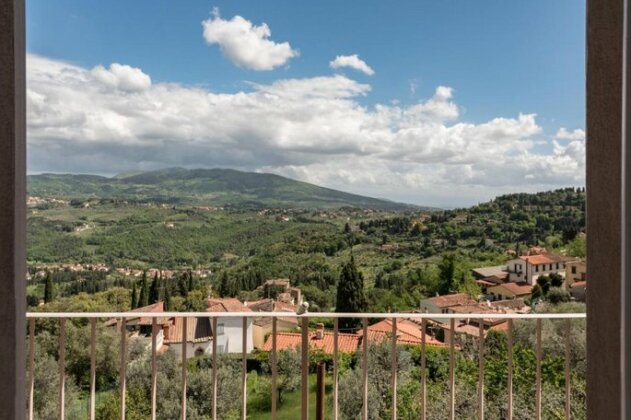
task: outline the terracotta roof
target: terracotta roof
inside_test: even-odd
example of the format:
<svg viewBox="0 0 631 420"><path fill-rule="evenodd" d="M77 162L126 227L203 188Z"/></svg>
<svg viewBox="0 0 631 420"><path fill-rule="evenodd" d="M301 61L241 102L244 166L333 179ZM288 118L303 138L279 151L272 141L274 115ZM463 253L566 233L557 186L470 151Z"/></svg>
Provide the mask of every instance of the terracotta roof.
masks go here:
<svg viewBox="0 0 631 420"><path fill-rule="evenodd" d="M295 349L301 346L302 340L302 333L278 332L276 336L277 344L277 350L282 350ZM309 349L319 349L328 354L333 354L333 333L325 331L322 339L316 339L316 331L309 331ZM358 350L361 337L356 334L338 333L338 351L341 353L352 353ZM272 336L270 335L265 342L262 348L263 351L271 351L272 347Z"/></svg>
<svg viewBox="0 0 631 420"><path fill-rule="evenodd" d="M575 282L569 287L574 288L581 287L585 287L587 286L587 282L585 281L578 281L576 282Z"/></svg>
<svg viewBox="0 0 631 420"><path fill-rule="evenodd" d="M506 275L507 265L502 265L500 266L495 266L475 268L472 271L482 277L486 277Z"/></svg>
<svg viewBox="0 0 631 420"><path fill-rule="evenodd" d="M130 311L131 312L139 312L160 313L164 312L164 305L162 301L143 307L137 308ZM136 318L130 317L126 319L126 325L152 325L152 317L138 317ZM156 318L156 322L159 326L165 324L169 322L169 318L163 317ZM115 325L118 323L118 319L114 318L109 320L104 324L107 326Z"/></svg>
<svg viewBox="0 0 631 420"><path fill-rule="evenodd" d="M212 339L212 331L209 318L194 318L188 317L187 325L187 329L185 337L187 342L202 342ZM183 335L184 319L183 317L174 318L173 325L169 326L168 331L168 337L165 337L165 343L181 343Z"/></svg>
<svg viewBox="0 0 631 420"><path fill-rule="evenodd" d="M534 265L549 264L559 262L566 262L574 260L576 258L563 256L552 254L536 254L538 255L521 256L518 258Z"/></svg>
<svg viewBox="0 0 631 420"><path fill-rule="evenodd" d="M447 308L453 306L472 304L476 303L476 301L466 294L462 293L458 293L456 294L452 294L434 297L427 299L440 308Z"/></svg>
<svg viewBox="0 0 631 420"><path fill-rule="evenodd" d="M296 306L289 303L276 301L270 298L251 302L247 302L247 307L256 312L275 312L279 311L290 312L295 312L297 308Z"/></svg>
<svg viewBox="0 0 631 420"><path fill-rule="evenodd" d="M508 283L499 284L492 287L502 287L509 291L517 296L521 296L530 295L532 292L532 288L533 286L527 283L523 282L506 282Z"/></svg>
<svg viewBox="0 0 631 420"><path fill-rule="evenodd" d="M223 298L221 299L208 299L208 305L207 312L251 312L251 309L243 304L238 299L234 298Z"/></svg>

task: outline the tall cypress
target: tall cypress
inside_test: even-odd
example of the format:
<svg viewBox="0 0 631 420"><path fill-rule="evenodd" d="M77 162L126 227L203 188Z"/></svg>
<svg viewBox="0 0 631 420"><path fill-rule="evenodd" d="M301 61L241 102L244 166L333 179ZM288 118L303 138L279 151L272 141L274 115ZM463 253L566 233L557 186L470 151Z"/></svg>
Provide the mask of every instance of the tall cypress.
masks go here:
<svg viewBox="0 0 631 420"><path fill-rule="evenodd" d="M132 310L136 308L138 303L137 295L136 282L134 281L132 286L131 299L131 308Z"/></svg>
<svg viewBox="0 0 631 420"><path fill-rule="evenodd" d="M171 310L171 295L170 290L169 288L165 286L164 295L164 311L168 311Z"/></svg>
<svg viewBox="0 0 631 420"><path fill-rule="evenodd" d="M146 271L143 272L141 287L138 302L137 307L143 307L148 306L149 294L149 292L148 287L149 289L147 278Z"/></svg>
<svg viewBox="0 0 631 420"><path fill-rule="evenodd" d="M52 275L50 271L47 271L45 283L44 296L44 302L47 303L52 302L53 298L53 288Z"/></svg>
<svg viewBox="0 0 631 420"><path fill-rule="evenodd" d="M349 313L360 313L365 311L366 307L366 300L364 292L364 280L363 275L356 267L353 256L351 256L350 261L343 265L338 283L336 305L336 312ZM348 329L357 327L359 324L359 319L353 318L340 318L340 328Z"/></svg>
<svg viewBox="0 0 631 420"><path fill-rule="evenodd" d="M159 282L158 275L157 272L154 276L154 278L150 287L149 294L149 304L151 304L155 303L159 301Z"/></svg>

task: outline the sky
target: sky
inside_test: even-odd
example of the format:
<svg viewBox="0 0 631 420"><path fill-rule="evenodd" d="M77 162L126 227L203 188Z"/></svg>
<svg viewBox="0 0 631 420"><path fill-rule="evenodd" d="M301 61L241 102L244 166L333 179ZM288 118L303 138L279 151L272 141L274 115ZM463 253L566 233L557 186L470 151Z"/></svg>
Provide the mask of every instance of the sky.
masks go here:
<svg viewBox="0 0 631 420"><path fill-rule="evenodd" d="M28 0L27 5L27 108L29 173L53 172L113 175L121 172L175 167L220 167L274 173L340 190L415 204L448 207L471 205L508 192L531 192L584 184L585 176L585 6L584 1L424 0L342 2L331 0L300 2L288 0L249 1L145 0L126 1Z"/></svg>

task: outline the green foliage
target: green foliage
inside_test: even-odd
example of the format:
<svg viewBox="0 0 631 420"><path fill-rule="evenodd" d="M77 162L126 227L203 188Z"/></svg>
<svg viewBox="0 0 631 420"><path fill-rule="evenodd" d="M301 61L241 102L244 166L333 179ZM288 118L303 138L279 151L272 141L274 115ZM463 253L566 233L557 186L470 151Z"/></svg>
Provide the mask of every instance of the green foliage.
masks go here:
<svg viewBox="0 0 631 420"><path fill-rule="evenodd" d="M357 269L353 255L350 260L342 266L337 290L336 307L336 312L349 313L360 313L365 311L366 305L366 301L364 291L364 281L363 274ZM359 321L355 319L348 319L344 318L340 320L340 328L346 329L356 327Z"/></svg>

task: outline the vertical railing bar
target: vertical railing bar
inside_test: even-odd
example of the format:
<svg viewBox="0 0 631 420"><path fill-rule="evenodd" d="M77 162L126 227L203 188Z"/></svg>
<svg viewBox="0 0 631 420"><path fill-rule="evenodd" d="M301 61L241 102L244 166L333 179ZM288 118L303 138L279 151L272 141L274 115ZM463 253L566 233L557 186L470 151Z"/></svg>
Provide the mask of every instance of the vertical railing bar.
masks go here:
<svg viewBox="0 0 631 420"><path fill-rule="evenodd" d="M362 322L362 327L363 332L362 341L362 420L368 420L368 319L363 317Z"/></svg>
<svg viewBox="0 0 631 420"><path fill-rule="evenodd" d="M483 321L481 318L479 321L479 349L478 347L479 355L479 368L478 401L479 419L482 420L484 419L484 343L485 338L484 335L484 326Z"/></svg>
<svg viewBox="0 0 631 420"><path fill-rule="evenodd" d="M241 386L242 390L241 411L241 416L242 420L246 420L247 416L247 346L248 332L247 330L248 318L243 316L242 321L242 371Z"/></svg>
<svg viewBox="0 0 631 420"><path fill-rule="evenodd" d="M59 416L60 420L63 420L65 417L65 355L66 351L65 347L66 337L66 319L61 317L60 322L59 352Z"/></svg>
<svg viewBox="0 0 631 420"><path fill-rule="evenodd" d="M425 317L421 321L421 329L422 327L421 336L421 420L426 420L426 330L427 326Z"/></svg>
<svg viewBox="0 0 631 420"><path fill-rule="evenodd" d="M451 318L450 321L450 327L449 350L449 387L450 391L449 418L453 420L455 419L455 350L454 346L455 326L455 319Z"/></svg>
<svg viewBox="0 0 631 420"><path fill-rule="evenodd" d="M212 317L212 332L213 336L212 347L212 405L212 420L217 420L217 390L218 386L217 381L217 327L218 321L217 317Z"/></svg>
<svg viewBox="0 0 631 420"><path fill-rule="evenodd" d="M571 416L571 385L570 368L571 346L571 319L566 319L565 340L565 360L564 364L565 374L565 416L566 420L570 420Z"/></svg>
<svg viewBox="0 0 631 420"><path fill-rule="evenodd" d="M157 364L156 360L157 354L157 321L154 316L152 319L151 348L151 420L156 420L157 412Z"/></svg>
<svg viewBox="0 0 631 420"><path fill-rule="evenodd" d="M90 321L91 326L90 341L90 408L90 420L95 420L96 416L96 318L92 318Z"/></svg>
<svg viewBox="0 0 631 420"><path fill-rule="evenodd" d="M507 371L508 369L507 376L508 400L507 420L513 420L513 320L508 318L507 335Z"/></svg>
<svg viewBox="0 0 631 420"><path fill-rule="evenodd" d="M187 389L187 350L188 328L188 317L183 317L182 332L182 336L181 375L181 419L186 420L187 412L187 395L186 397Z"/></svg>
<svg viewBox="0 0 631 420"><path fill-rule="evenodd" d="M333 351L333 420L338 420L338 346L339 324L339 318L335 318L334 321Z"/></svg>
<svg viewBox="0 0 631 420"><path fill-rule="evenodd" d="M271 385L272 389L271 416L272 420L276 420L277 412L277 400L278 396L277 383L277 317L272 317L272 350L271 355L272 363L272 374Z"/></svg>
<svg viewBox="0 0 631 420"><path fill-rule="evenodd" d="M542 356L541 351L542 351L541 347L541 319L537 319L536 322L536 379L535 412L535 416L536 420L541 420L541 360Z"/></svg>
<svg viewBox="0 0 631 420"><path fill-rule="evenodd" d="M392 329L391 352L391 378L392 400L392 420L397 420L397 318L392 318Z"/></svg>
<svg viewBox="0 0 631 420"><path fill-rule="evenodd" d="M28 405L28 420L33 420L33 416L34 390L34 358L35 336L35 318L31 318L29 321L29 357L28 361L29 365L29 371L28 384L29 388L28 395L29 400Z"/></svg>
<svg viewBox="0 0 631 420"><path fill-rule="evenodd" d="M308 379L309 361L308 359L309 355L309 343L308 336L309 332L308 328L309 324L309 318L303 316L301 326L301 399L301 420L308 420L309 406L309 383Z"/></svg>
<svg viewBox="0 0 631 420"><path fill-rule="evenodd" d="M127 349L126 336L126 318L122 316L120 326L121 327L120 360L119 378L120 384L120 419L125 420L126 410L126 358Z"/></svg>

